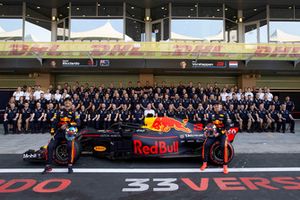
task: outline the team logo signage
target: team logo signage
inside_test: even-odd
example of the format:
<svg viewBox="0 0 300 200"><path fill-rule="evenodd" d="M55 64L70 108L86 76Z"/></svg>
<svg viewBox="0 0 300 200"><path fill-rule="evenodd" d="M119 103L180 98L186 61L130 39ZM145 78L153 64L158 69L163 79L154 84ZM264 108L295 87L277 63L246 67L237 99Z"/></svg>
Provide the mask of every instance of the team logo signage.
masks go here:
<svg viewBox="0 0 300 200"><path fill-rule="evenodd" d="M154 155L161 154L159 155L175 154L179 153L179 141L178 136L173 135L169 136L155 137L151 135L144 135L134 134L133 137L133 151L135 155L141 155L139 156L146 155Z"/></svg>
<svg viewBox="0 0 300 200"><path fill-rule="evenodd" d="M228 60L236 62L229 63L231 68L236 68L238 65L237 60L246 60L251 56L251 60L287 60L294 61L300 58L300 44L249 44L235 43L237 44L225 43L216 44L212 43L195 43L173 42L103 42L99 43L91 42L70 42L66 43L62 42L45 42L41 43L35 42L0 42L0 58L36 58L37 56L43 59L48 58L67 58L71 59L78 58L83 59L100 58L105 60L100 61L100 66L107 66L110 64L104 59L123 58L134 59L196 59L194 58L205 60ZM201 65L207 65L207 63L202 63ZM65 63L70 64L70 62Z"/></svg>
<svg viewBox="0 0 300 200"><path fill-rule="evenodd" d="M192 132L190 128L186 127L188 121L189 120L185 119L182 121L180 121L176 119L168 117L154 117L150 118L146 118L145 120L145 124L147 124L143 127L157 132L164 132L166 133L174 129L177 131L179 131L187 133L191 133Z"/></svg>

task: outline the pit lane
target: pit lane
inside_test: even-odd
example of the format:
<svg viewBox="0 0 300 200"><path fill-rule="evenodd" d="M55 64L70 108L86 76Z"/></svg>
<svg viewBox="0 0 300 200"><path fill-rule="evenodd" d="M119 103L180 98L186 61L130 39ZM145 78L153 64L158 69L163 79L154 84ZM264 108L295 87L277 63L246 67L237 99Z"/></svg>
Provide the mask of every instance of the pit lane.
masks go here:
<svg viewBox="0 0 300 200"><path fill-rule="evenodd" d="M35 164L23 162L20 155L14 154L4 154L0 155L0 199L7 199L116 199L234 199L299 199L300 191L300 154L297 153L293 154L236 154L236 156L230 165L231 172L227 175L221 174L221 168L211 167L203 173L199 169L201 163L198 158L170 159L157 159L117 160L113 161L105 159L99 159L87 156L82 157L78 162L74 168L74 174L67 174L66 169L58 167L54 169L54 173L43 175L41 173L44 164L38 163ZM21 191L17 189L21 187Z"/></svg>

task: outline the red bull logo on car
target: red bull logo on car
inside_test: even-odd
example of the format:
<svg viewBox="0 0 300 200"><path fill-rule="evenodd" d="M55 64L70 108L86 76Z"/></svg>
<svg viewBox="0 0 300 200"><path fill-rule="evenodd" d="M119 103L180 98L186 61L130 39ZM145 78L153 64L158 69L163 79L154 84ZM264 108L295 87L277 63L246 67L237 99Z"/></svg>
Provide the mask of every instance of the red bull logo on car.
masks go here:
<svg viewBox="0 0 300 200"><path fill-rule="evenodd" d="M143 144L144 143L140 140L135 140L133 141L134 145L134 153L137 155L142 155L165 154L174 153L178 153L179 146L178 141L174 141L171 143L169 143L165 141L159 140L161 141L155 141L153 145L149 145Z"/></svg>
<svg viewBox="0 0 300 200"><path fill-rule="evenodd" d="M186 127L188 120L186 119L185 118L182 122L173 118L167 117L153 117L149 118L145 118L145 124L144 128L159 132L168 132L172 129L176 129L175 130L187 133L191 133L192 132L190 128Z"/></svg>

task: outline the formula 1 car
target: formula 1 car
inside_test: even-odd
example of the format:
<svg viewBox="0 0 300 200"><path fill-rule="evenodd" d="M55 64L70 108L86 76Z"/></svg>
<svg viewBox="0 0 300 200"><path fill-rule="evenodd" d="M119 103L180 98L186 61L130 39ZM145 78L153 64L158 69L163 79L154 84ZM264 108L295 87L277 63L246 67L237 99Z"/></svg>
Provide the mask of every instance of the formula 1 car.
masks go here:
<svg viewBox="0 0 300 200"><path fill-rule="evenodd" d="M97 157L115 159L150 157L168 158L173 157L201 157L203 144L206 138L203 129L203 123L193 124L186 121L167 117L153 117L145 119L145 125L129 123L115 123L107 130L84 129L77 134L75 141L75 161L78 160L81 154L91 154ZM28 161L46 161L47 150L47 146L43 146L38 150L28 150L23 155L23 160ZM224 163L219 141L217 141L211 146L209 159L212 164L221 165ZM60 165L66 165L68 156L65 142L56 147L53 156L53 160ZM234 158L234 150L232 143L238 131L238 127L232 127L227 131L228 141L228 163Z"/></svg>

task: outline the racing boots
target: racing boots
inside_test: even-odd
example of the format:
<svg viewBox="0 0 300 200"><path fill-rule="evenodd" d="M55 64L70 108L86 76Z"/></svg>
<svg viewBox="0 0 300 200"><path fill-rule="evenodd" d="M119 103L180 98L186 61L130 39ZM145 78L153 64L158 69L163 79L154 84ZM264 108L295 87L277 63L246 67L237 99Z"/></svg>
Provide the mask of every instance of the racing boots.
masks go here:
<svg viewBox="0 0 300 200"><path fill-rule="evenodd" d="M73 173L73 170L72 165L68 165L68 173L71 174Z"/></svg>
<svg viewBox="0 0 300 200"><path fill-rule="evenodd" d="M223 165L223 172L224 174L228 174L229 173L228 166L227 165Z"/></svg>
<svg viewBox="0 0 300 200"><path fill-rule="evenodd" d="M41 173L43 174L50 173L52 171L52 167L50 165L46 165L46 167L45 167L43 172Z"/></svg>
<svg viewBox="0 0 300 200"><path fill-rule="evenodd" d="M203 164L200 169L202 171L204 171L207 167L207 162L203 162Z"/></svg>

